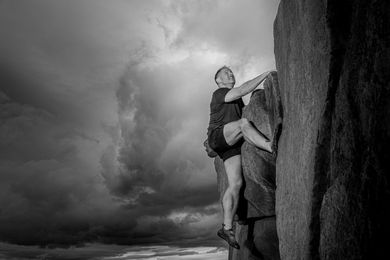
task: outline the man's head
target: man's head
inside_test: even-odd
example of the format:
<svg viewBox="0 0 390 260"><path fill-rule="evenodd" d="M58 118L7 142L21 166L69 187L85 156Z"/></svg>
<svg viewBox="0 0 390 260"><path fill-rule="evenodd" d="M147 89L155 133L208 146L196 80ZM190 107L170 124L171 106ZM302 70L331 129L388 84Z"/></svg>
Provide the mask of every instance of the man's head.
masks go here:
<svg viewBox="0 0 390 260"><path fill-rule="evenodd" d="M226 67L228 66L223 66L216 72L215 76L215 80L216 84L220 87L226 87L231 88L234 86L235 82L235 78L233 73L230 68Z"/></svg>

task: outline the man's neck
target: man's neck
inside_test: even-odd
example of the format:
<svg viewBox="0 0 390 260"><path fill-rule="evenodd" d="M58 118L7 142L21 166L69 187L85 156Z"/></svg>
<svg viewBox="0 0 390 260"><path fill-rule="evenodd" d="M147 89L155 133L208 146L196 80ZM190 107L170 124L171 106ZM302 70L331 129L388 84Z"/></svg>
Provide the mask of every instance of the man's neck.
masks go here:
<svg viewBox="0 0 390 260"><path fill-rule="evenodd" d="M234 84L232 83L230 84L219 84L218 87L221 88L230 88L230 89L234 87Z"/></svg>

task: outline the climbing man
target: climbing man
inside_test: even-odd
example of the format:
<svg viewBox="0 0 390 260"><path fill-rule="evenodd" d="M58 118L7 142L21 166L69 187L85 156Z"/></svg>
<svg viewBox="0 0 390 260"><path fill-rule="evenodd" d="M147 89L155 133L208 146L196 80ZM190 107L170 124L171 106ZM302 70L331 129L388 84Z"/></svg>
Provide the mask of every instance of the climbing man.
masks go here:
<svg viewBox="0 0 390 260"><path fill-rule="evenodd" d="M242 184L241 151L241 146L245 139L248 143L268 152L273 153L272 142L259 131L245 118L241 118L244 104L241 98L245 95L253 91L267 76L271 72L266 72L246 82L239 87L233 88L235 84L235 78L233 73L230 68L224 66L215 73L215 79L218 89L213 92L210 107L210 119L207 134L208 137L204 144L208 153L213 150L223 161L228 181L228 186L223 196L222 202L223 214L223 222L222 227L217 233L218 236L227 241L230 246L239 249L239 244L237 243L233 229L233 218L236 212L239 198L239 194Z"/></svg>

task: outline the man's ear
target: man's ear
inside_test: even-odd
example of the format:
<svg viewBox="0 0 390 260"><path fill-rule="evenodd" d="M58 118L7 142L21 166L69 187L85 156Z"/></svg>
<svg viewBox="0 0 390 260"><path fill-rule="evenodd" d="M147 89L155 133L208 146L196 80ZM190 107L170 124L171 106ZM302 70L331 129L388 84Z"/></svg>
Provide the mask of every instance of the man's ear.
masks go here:
<svg viewBox="0 0 390 260"><path fill-rule="evenodd" d="M218 76L216 80L217 85L219 85L221 83L220 76Z"/></svg>

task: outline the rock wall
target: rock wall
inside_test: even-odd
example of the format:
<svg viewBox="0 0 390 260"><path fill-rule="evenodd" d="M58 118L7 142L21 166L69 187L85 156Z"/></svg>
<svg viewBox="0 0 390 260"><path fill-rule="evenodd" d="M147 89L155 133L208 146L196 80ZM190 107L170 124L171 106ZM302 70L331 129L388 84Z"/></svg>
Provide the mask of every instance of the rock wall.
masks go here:
<svg viewBox="0 0 390 260"><path fill-rule="evenodd" d="M235 220L246 220L246 223L235 222L236 239L240 245L240 251L230 247L229 255L229 259L233 260L280 259L278 240L276 230L275 205L275 157L266 152L256 148L244 142L242 149L242 156L243 176L244 182ZM264 83L264 90L260 89L253 92L250 102L243 110L243 116L249 120L265 135L270 139L274 139L276 144L280 133L282 121L282 114L280 97L276 72L272 72L267 78ZM217 176L218 189L220 193L220 203L227 187L228 183L222 160L217 156L214 162Z"/></svg>
<svg viewBox="0 0 390 260"><path fill-rule="evenodd" d="M390 1L384 0L366 1L362 0L328 1L281 0L274 26L274 36L275 54L284 116L276 168L276 204L277 228L282 259L383 259L387 254L386 249L390 244L384 237L390 233L389 222L390 216L388 207L390 200L389 178L390 148L390 84Z"/></svg>

